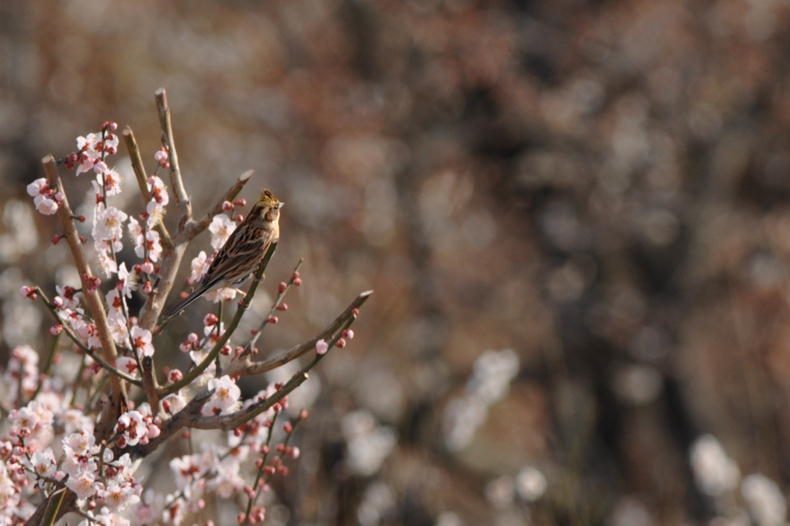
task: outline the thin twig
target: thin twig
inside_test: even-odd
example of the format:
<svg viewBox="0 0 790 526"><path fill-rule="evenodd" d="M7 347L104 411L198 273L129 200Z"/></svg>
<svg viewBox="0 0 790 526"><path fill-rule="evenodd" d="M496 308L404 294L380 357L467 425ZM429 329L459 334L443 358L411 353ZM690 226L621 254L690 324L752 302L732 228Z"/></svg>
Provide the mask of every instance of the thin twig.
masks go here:
<svg viewBox="0 0 790 526"><path fill-rule="evenodd" d="M133 170L144 202L147 203L150 199L150 193L148 189L147 174L143 162L139 147L131 127L127 126L122 134L124 138L130 158ZM173 242L161 218L159 218L154 228L159 233L161 245L166 248L172 248Z"/></svg>
<svg viewBox="0 0 790 526"><path fill-rule="evenodd" d="M353 310L361 307L374 291L370 290L359 294L340 316L339 316L317 336L301 344L295 346L289 350L265 361L254 362L248 357L242 361L234 361L227 367L225 373L231 377L257 374L275 369L301 356L315 347L318 340L322 339L326 340L332 336L348 319L353 317Z"/></svg>

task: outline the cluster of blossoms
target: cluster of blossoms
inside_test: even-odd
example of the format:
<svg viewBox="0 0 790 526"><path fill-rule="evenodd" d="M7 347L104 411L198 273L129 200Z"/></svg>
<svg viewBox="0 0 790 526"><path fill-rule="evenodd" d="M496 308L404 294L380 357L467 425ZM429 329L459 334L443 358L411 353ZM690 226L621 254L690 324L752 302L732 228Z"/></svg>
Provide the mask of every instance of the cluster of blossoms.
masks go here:
<svg viewBox="0 0 790 526"><path fill-rule="evenodd" d="M207 314L203 320L202 335L191 333L179 347L193 362L185 374L177 368L164 368L165 384L149 390L141 368L150 366L155 353L152 330L141 325L126 304L138 288L150 295L162 261L174 252L163 253L160 235L168 236L162 220L169 201L168 188L155 173L142 183L146 209L135 217L113 206L110 199L122 192L123 176L107 164L107 157L118 152L117 124L105 123L101 132L77 139L78 150L60 162L77 174L93 172L91 247L109 285L103 285L104 305L96 299L103 281L83 266L82 289L59 284L51 301L40 287L23 286L19 293L28 300L42 299L57 321L48 332L55 338L43 372L39 370L39 355L29 346L15 347L3 378L7 395L0 406L10 417L0 425L0 526L23 523L59 495L69 490L77 500L67 511L77 511L83 519L80 525L177 524L204 508L207 491L226 499L237 493L247 497L247 507L237 517L239 523L260 524L266 515L261 496L269 492L271 478L289 474L284 461L300 457L300 449L289 444L295 425L306 417L305 410L288 420L288 393L308 377L303 373L287 383L275 383L249 400L242 400L237 376L219 373L220 359L228 356L231 362L258 351L254 346L260 327L247 347L231 346L227 327L217 315ZM210 429L235 426L227 435L226 445L204 441L200 452L173 459L169 464L177 490L168 496L143 487L141 477L134 477L140 458L147 456L185 424L177 416L197 419ZM203 251L191 262L191 283L198 282L243 217L234 214L236 206L246 206L244 199L224 203L208 227L214 252L210 257ZM46 216L68 207L63 196L46 179L39 179L27 187L37 209ZM74 381L64 380L67 368L59 369L60 335L67 335L81 361ZM142 389L154 403L133 403L133 397L117 397L111 406L104 391L108 377L131 389ZM278 322L274 312L288 310L282 300L289 287L302 284L297 265L289 281L279 284L277 299L263 325ZM343 347L354 335L348 327L359 312L354 308L351 319L335 337L314 345L318 359L332 346ZM140 262L129 266L117 256L124 248L124 231L128 231ZM205 296L216 302L235 298L236 289L222 288ZM111 409L115 423L93 429L102 408ZM169 168L168 149L162 148L155 155L159 168ZM75 234L64 221L72 248ZM191 411L190 401L200 402L199 411ZM191 431L181 431L181 438L190 439ZM84 216L70 218L84 223ZM56 235L53 244L66 236ZM188 427L202 427L190 421Z"/></svg>

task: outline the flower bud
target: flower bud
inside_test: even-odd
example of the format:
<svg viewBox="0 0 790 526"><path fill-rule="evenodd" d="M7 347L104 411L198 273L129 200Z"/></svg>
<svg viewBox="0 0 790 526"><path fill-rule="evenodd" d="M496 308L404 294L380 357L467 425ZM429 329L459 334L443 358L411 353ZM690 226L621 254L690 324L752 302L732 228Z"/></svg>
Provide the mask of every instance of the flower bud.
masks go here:
<svg viewBox="0 0 790 526"><path fill-rule="evenodd" d="M340 338L336 343L336 346L341 349L345 347L346 345L346 341L344 338Z"/></svg>
<svg viewBox="0 0 790 526"><path fill-rule="evenodd" d="M322 339L321 339L316 342L315 349L316 347L316 353L319 355L323 355L327 353L328 349L328 344Z"/></svg>
<svg viewBox="0 0 790 526"><path fill-rule="evenodd" d="M231 211L234 209L234 205L230 202L226 200L227 201L223 201L222 206L222 210L225 211Z"/></svg>
<svg viewBox="0 0 790 526"><path fill-rule="evenodd" d="M278 286L278 293L283 293L287 288L287 284L284 282L280 282Z"/></svg>
<svg viewBox="0 0 790 526"><path fill-rule="evenodd" d="M61 324L56 324L51 327L49 331L51 335L56 336L61 333L63 329L63 325Z"/></svg>
<svg viewBox="0 0 790 526"><path fill-rule="evenodd" d="M141 271L144 273L149 274L153 273L154 269L153 263L149 261L145 261L141 266Z"/></svg>
<svg viewBox="0 0 790 526"><path fill-rule="evenodd" d="M276 316L270 316L266 318L267 323L277 324L278 322L278 317Z"/></svg>
<svg viewBox="0 0 790 526"><path fill-rule="evenodd" d="M349 340L353 339L354 338L354 334L353 330L349 329L347 329L342 332L343 337Z"/></svg>
<svg viewBox="0 0 790 526"><path fill-rule="evenodd" d="M241 207L245 207L246 205L246 199L242 198L239 198L234 201L235 206Z"/></svg>
<svg viewBox="0 0 790 526"><path fill-rule="evenodd" d="M277 306L277 310L283 311L287 311L288 310L288 306L286 303L282 303Z"/></svg>
<svg viewBox="0 0 790 526"><path fill-rule="evenodd" d="M301 278L298 278L298 277L293 280L293 285L297 287L301 285L302 283L302 282Z"/></svg>

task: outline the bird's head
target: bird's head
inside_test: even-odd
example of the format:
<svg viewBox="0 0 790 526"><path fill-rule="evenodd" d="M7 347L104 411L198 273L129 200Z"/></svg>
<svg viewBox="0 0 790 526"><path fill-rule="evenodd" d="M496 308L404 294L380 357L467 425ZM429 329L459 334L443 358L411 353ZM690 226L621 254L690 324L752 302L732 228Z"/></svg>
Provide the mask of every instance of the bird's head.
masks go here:
<svg viewBox="0 0 790 526"><path fill-rule="evenodd" d="M279 220L280 210L285 203L280 202L276 196L269 190L264 188L261 192L256 203L255 207L259 209L262 216L269 221L275 221Z"/></svg>

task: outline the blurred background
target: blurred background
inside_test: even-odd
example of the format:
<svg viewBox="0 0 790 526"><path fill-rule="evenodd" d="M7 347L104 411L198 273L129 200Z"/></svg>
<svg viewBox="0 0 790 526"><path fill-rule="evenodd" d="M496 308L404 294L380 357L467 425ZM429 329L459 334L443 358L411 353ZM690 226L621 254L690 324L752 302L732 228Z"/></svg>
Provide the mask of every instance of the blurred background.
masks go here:
<svg viewBox="0 0 790 526"><path fill-rule="evenodd" d="M5 2L0 6L0 172L3 188L0 245L1 365L13 346L29 342L43 353L49 321L43 309L18 297L19 284L41 284L47 291L73 277L65 247L48 244L57 222L34 212L24 186L43 175L39 159L50 152L60 158L76 149L75 139L112 120L134 129L150 171L160 135L153 95L159 87L167 88L181 166L196 214L203 212L247 168L257 171L242 195L250 201L264 185L285 201L281 242L264 287L271 296L302 256L304 284L290 294L278 325L268 327L259 347L265 356L315 335L362 290L374 289L347 348L333 351L303 389L312 415L297 433L303 456L269 499L268 525L530 525L785 524L784 495L790 483L790 310L788 303L790 241L790 8L780 0L479 0L330 0L93 2L88 0ZM206 302L172 323L173 340L156 343L164 365L184 365L176 346L209 309ZM133 214L143 210L132 176L117 204ZM90 187L88 175L68 182L71 203L79 203ZM210 247L206 234L197 239L186 258ZM243 393L252 397L262 381L246 378ZM116 167L131 174L122 143Z"/></svg>

